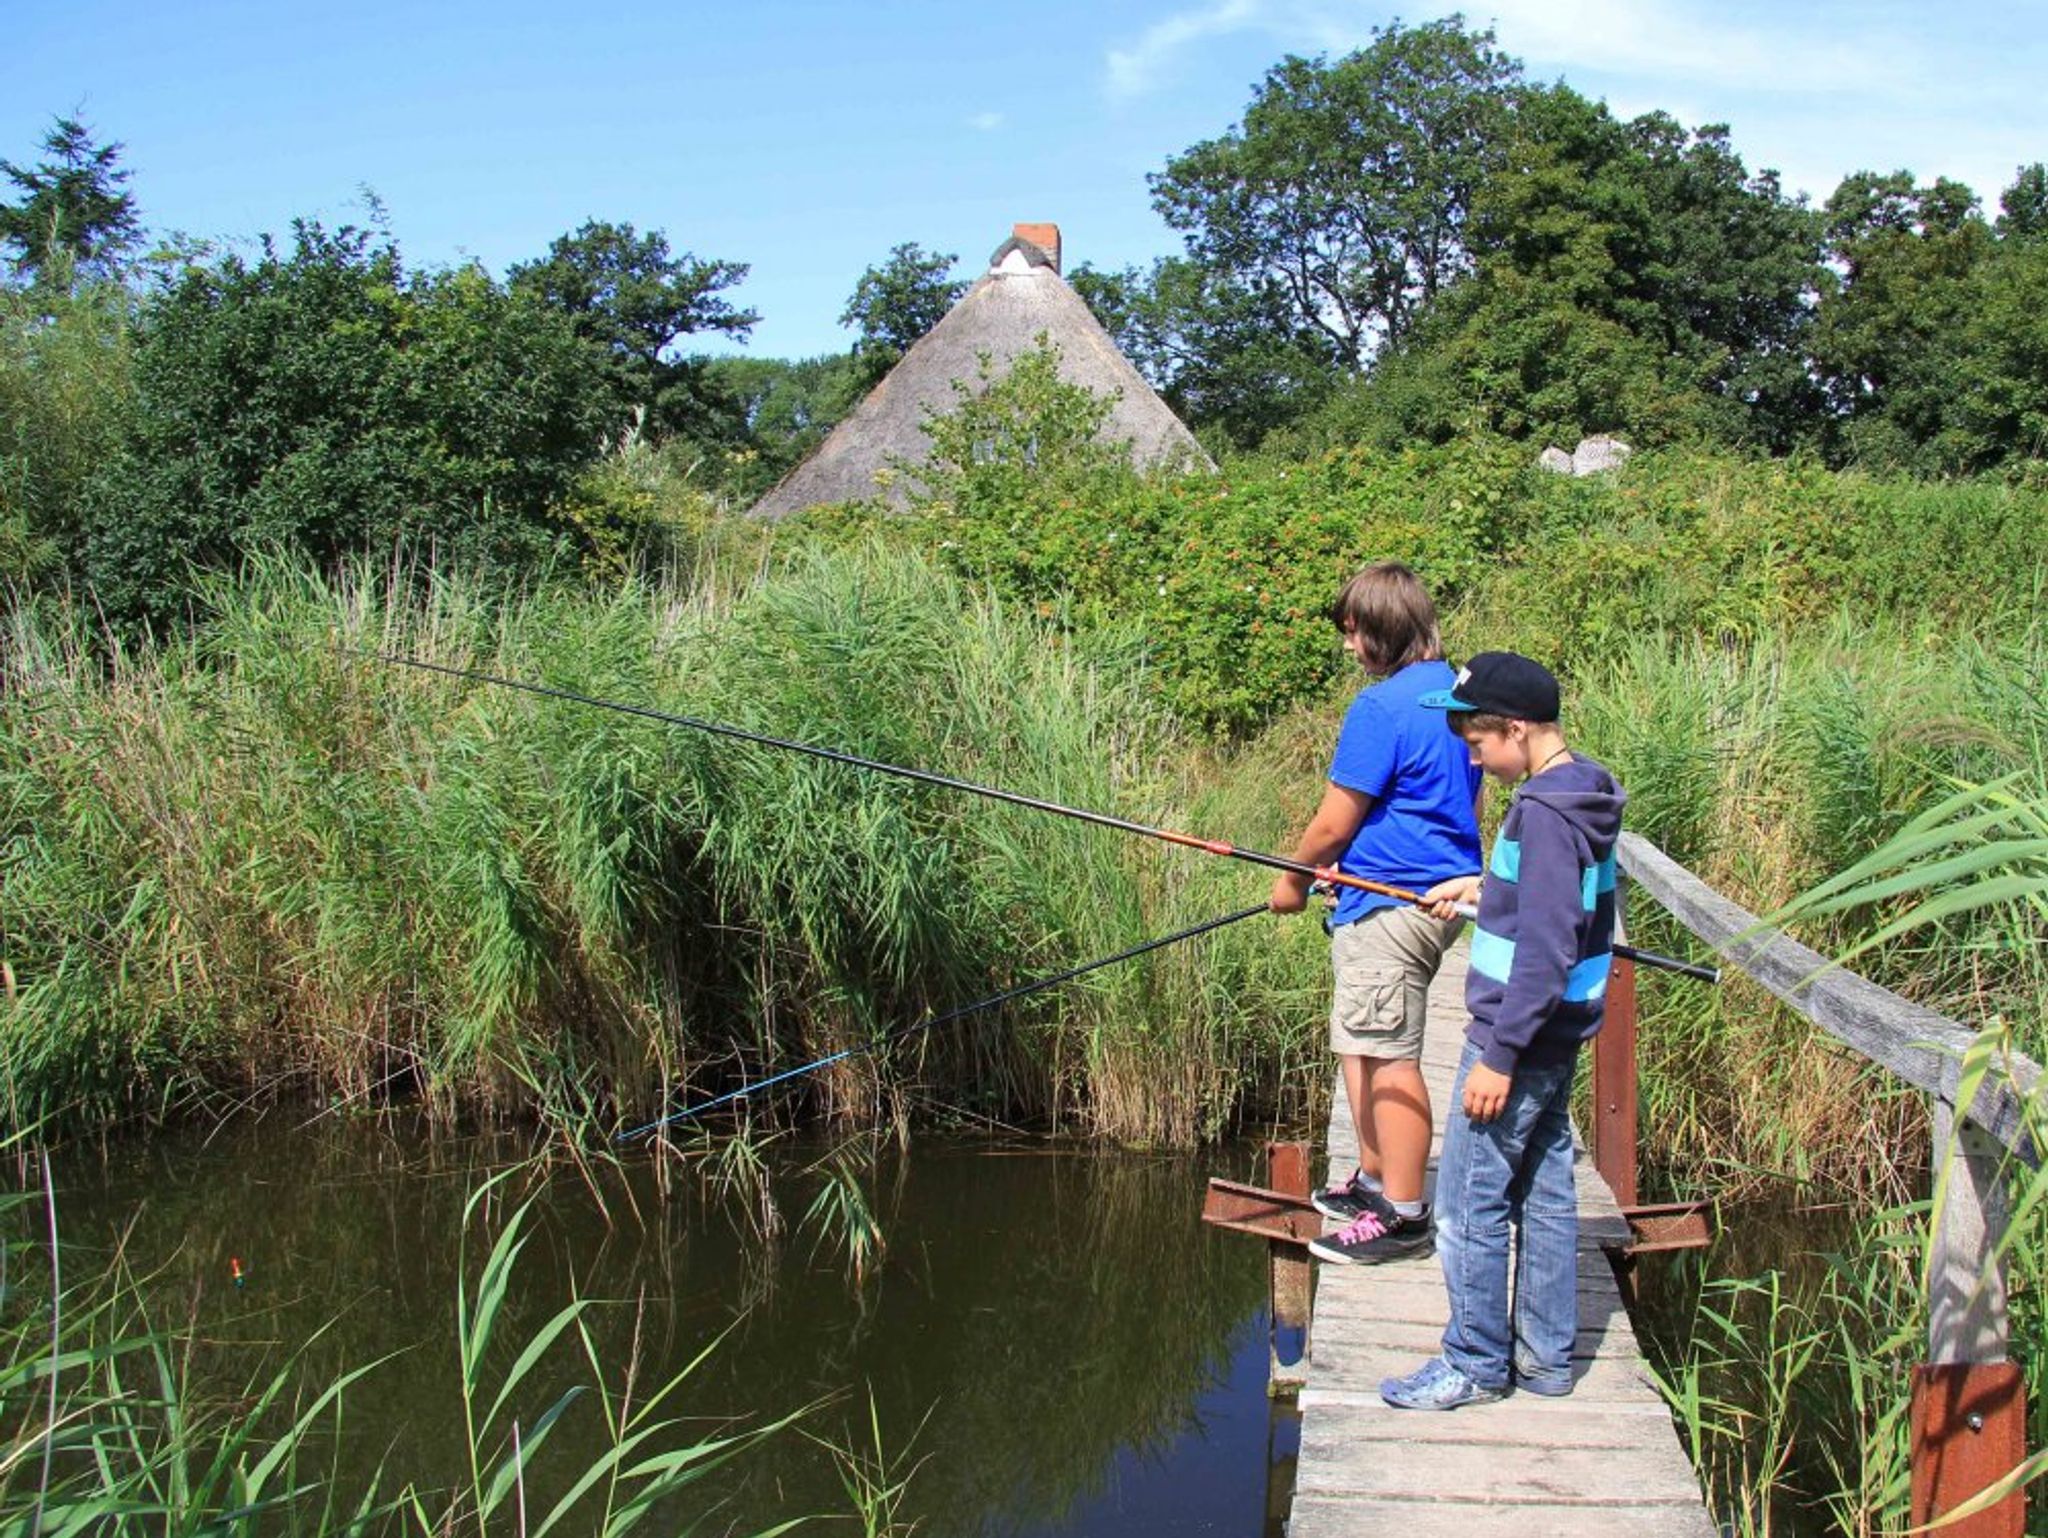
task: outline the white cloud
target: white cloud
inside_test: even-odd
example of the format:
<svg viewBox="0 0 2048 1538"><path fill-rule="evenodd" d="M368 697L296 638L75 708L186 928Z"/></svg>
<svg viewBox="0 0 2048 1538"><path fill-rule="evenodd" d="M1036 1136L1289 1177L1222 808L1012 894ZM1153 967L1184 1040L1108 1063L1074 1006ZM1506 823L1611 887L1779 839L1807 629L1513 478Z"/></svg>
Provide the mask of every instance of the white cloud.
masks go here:
<svg viewBox="0 0 2048 1538"><path fill-rule="evenodd" d="M982 132L990 132L1002 126L1005 119L1002 113L994 111L985 111L976 114L967 119L967 126Z"/></svg>
<svg viewBox="0 0 2048 1538"><path fill-rule="evenodd" d="M1222 0L1205 8L1176 14L1150 27L1133 47L1127 50L1112 49L1107 56L1108 88L1113 96L1126 97L1142 95L1154 87L1174 57L1192 43L1204 38L1229 34L1260 24L1267 7L1263 0Z"/></svg>
<svg viewBox="0 0 2048 1538"><path fill-rule="evenodd" d="M1827 94L1895 89L1910 77L1899 67L1906 54L1895 40L1864 27L1847 31L1838 25L1801 24L1787 15L1773 19L1769 26L1745 25L1729 17L1726 8L1711 8L1694 0L1492 0L1483 7L1474 6L1474 20L1490 19L1507 51L1533 61L1662 81L1703 83L1754 91L1789 90Z"/></svg>
<svg viewBox="0 0 2048 1538"><path fill-rule="evenodd" d="M1692 83L1753 91L1795 90L1803 93L1898 92L1912 85L1915 50L1869 24L1845 29L1839 16L1815 15L1801 21L1775 16L1767 24L1738 20L1716 0L1471 0L1420 7L1410 22L1462 12L1472 26L1493 25L1503 49L1531 64L1533 73L1588 71L1625 76L1641 82ZM1279 48L1341 54L1370 43L1374 29L1394 20L1395 7L1372 0L1217 0L1155 22L1131 47L1107 52L1107 89L1116 97L1140 96L1163 83L1178 56L1205 39L1250 31L1267 34Z"/></svg>

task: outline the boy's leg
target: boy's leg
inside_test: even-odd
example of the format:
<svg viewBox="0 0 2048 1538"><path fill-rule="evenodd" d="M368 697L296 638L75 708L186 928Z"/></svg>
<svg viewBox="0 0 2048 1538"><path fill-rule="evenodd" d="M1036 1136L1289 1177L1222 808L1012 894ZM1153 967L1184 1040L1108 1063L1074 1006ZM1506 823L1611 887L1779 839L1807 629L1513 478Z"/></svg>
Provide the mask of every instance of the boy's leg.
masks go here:
<svg viewBox="0 0 2048 1538"><path fill-rule="evenodd" d="M1530 1392L1547 1395L1569 1394L1572 1386L1572 1354L1577 1328L1576 1278L1578 1226L1569 1107L1574 1063L1541 1070L1550 1086L1547 1102L1534 1119L1517 1191L1520 1219L1514 1283L1513 1362L1516 1381Z"/></svg>
<svg viewBox="0 0 2048 1538"><path fill-rule="evenodd" d="M1383 908L1332 934L1332 953L1337 985L1333 999L1332 1044L1345 1058L1347 1091L1355 1062L1364 1092L1352 1101L1359 1131L1362 1170L1380 1175L1378 1190L1325 1194L1315 1202L1319 1211L1345 1224L1339 1232L1311 1242L1310 1253L1320 1260L1344 1264L1375 1264L1427 1255L1435 1243L1423 1193L1431 1130L1429 1095L1420 1070L1428 988L1454 930L1413 908Z"/></svg>
<svg viewBox="0 0 2048 1538"><path fill-rule="evenodd" d="M1333 1157L1327 1184L1311 1194L1314 1207L1325 1217L1347 1226L1371 1212L1382 1224L1393 1216L1382 1192L1380 1177L1381 1158L1374 1135L1369 1096L1368 1060L1353 1053L1340 1053L1339 1060L1343 1083L1356 1134L1358 1157L1355 1174Z"/></svg>
<svg viewBox="0 0 2048 1538"><path fill-rule="evenodd" d="M1506 1390L1510 1378L1509 1272L1510 1196L1520 1141L1509 1134L1515 1093L1511 1090L1509 1110L1494 1122L1476 1125L1462 1110L1463 1086L1480 1050L1467 1041L1452 1088L1438 1173L1436 1246L1445 1278L1450 1314L1442 1343L1442 1359L1482 1391L1496 1393Z"/></svg>
<svg viewBox="0 0 2048 1538"><path fill-rule="evenodd" d="M1384 1194L1392 1204L1421 1203L1432 1129L1432 1107L1419 1059L1367 1059L1364 1072L1369 1085L1369 1103Z"/></svg>
<svg viewBox="0 0 2048 1538"><path fill-rule="evenodd" d="M1381 1152L1377 1141L1375 1120L1371 1109L1369 1060L1355 1053L1340 1053L1339 1061L1357 1146L1357 1170L1370 1183L1383 1181ZM1331 1184L1336 1184L1338 1172L1333 1170Z"/></svg>
<svg viewBox="0 0 2048 1538"><path fill-rule="evenodd" d="M1342 1061L1347 1094L1357 1134L1360 1171L1383 1185L1392 1177L1388 1198L1410 1204L1421 1200L1431 1131L1429 1097L1420 1070L1429 986L1460 926L1439 921L1411 906L1382 907L1332 933L1333 999L1330 1042Z"/></svg>

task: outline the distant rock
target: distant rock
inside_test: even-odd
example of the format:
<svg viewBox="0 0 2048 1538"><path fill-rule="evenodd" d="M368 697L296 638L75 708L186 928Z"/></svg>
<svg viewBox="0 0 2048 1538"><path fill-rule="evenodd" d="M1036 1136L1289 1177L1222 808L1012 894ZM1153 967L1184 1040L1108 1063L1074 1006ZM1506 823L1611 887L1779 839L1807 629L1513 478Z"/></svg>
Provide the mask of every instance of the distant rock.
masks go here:
<svg viewBox="0 0 2048 1538"><path fill-rule="evenodd" d="M1538 461L1539 466L1557 473L1566 474L1574 474L1574 463L1573 456L1554 446L1549 446L1542 451Z"/></svg>
<svg viewBox="0 0 2048 1538"><path fill-rule="evenodd" d="M1607 435L1596 435L1582 439L1570 459L1570 471L1576 476L1586 476L1617 468L1632 454L1633 450L1626 442Z"/></svg>

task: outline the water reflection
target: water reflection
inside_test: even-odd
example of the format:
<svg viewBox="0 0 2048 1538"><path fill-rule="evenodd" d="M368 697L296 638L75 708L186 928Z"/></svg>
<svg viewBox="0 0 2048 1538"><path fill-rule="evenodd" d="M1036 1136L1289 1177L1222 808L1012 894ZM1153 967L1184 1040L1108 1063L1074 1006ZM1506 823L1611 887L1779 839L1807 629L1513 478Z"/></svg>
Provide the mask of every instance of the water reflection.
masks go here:
<svg viewBox="0 0 2048 1538"><path fill-rule="evenodd" d="M1205 1174L1251 1175L1249 1156L1198 1159L923 1143L907 1154L885 1149L863 1168L864 1189L888 1246L865 1285L849 1283L839 1256L796 1231L766 1249L712 1194L685 1180L661 1193L645 1164L587 1179L560 1163L533 1188L510 1182L470 1242L471 1272L508 1204L538 1188L540 1204L500 1339L506 1360L571 1296L610 1300L595 1318L601 1356L621 1370L638 1336L642 1383L660 1382L728 1331L679 1401L694 1436L824 1402L805 1422L819 1436L866 1445L870 1389L889 1451L921 1460L900 1516L932 1534L1257 1533L1270 1530L1266 1470L1291 1460L1290 1428L1267 1409L1263 1246L1203 1230L1197 1218ZM196 1372L225 1399L302 1347L308 1385L397 1350L353 1396L343 1476L454 1485L465 1463L452 1334L463 1199L522 1150L504 1139L432 1140L397 1118L295 1127L276 1117L208 1139L168 1139L58 1164L69 1274L122 1259L145 1283L159 1322L193 1330ZM847 1509L829 1454L806 1438L785 1435L719 1472L712 1530L746 1531L800 1513ZM775 1150L774 1198L793 1225L815 1194L817 1148ZM594 1413L566 1416L547 1451L559 1469L581 1469L596 1453ZM530 1424L571 1375L566 1357L522 1413ZM230 1259L248 1274L237 1291Z"/></svg>

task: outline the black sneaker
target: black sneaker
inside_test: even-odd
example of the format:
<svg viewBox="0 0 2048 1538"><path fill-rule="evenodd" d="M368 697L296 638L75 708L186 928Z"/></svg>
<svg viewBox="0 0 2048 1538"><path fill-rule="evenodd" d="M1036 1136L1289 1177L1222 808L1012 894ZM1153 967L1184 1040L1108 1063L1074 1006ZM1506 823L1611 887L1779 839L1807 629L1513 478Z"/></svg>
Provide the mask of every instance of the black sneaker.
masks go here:
<svg viewBox="0 0 2048 1538"><path fill-rule="evenodd" d="M1309 1243L1310 1254L1323 1261L1342 1264L1374 1264L1426 1256L1434 1251L1433 1228L1427 1208L1421 1215L1412 1218L1393 1213L1391 1221L1384 1221L1375 1213L1367 1212L1345 1227Z"/></svg>
<svg viewBox="0 0 2048 1538"><path fill-rule="evenodd" d="M1320 1214L1341 1224L1350 1224L1369 1212L1379 1218L1383 1226L1392 1222L1396 1216L1392 1207L1381 1192L1363 1186L1355 1175L1345 1183L1317 1190L1311 1197L1312 1204Z"/></svg>

